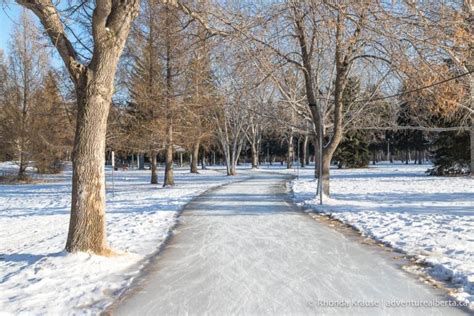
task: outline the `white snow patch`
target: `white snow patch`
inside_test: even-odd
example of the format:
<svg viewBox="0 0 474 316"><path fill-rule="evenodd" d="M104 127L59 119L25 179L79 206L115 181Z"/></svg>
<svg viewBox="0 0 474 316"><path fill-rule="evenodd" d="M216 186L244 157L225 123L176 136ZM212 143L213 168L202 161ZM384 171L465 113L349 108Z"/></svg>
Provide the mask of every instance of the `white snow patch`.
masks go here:
<svg viewBox="0 0 474 316"><path fill-rule="evenodd" d="M429 264L427 272L436 278L450 282L459 289L454 298L467 303L474 309L474 181L468 177L439 177L427 176L424 172L431 166L426 165L380 164L367 169L331 170L331 198L324 199L325 205L321 206L315 196L317 181L313 180L313 169L299 169L300 177L291 183L295 201L310 209L329 214L335 218L356 228L366 235L385 243L410 255L414 255L422 262Z"/></svg>
<svg viewBox="0 0 474 316"><path fill-rule="evenodd" d="M107 169L107 225L108 241L113 249L124 253L118 256L109 258L84 253L68 254L63 250L66 240L70 206L71 174L70 170L58 175L44 176L45 183L21 185L0 185L0 313L18 314L22 313L38 315L49 314L97 314L113 301L132 281L139 273L151 255L157 251L162 242L166 239L180 209L193 198L209 188L239 179L239 177L227 177L219 172L211 170L200 170L200 174L194 175L183 169L175 169L176 186L164 188L149 184L150 171L115 171L115 191L112 194L111 170ZM10 163L1 163L0 169L4 168L11 172L15 167Z"/></svg>

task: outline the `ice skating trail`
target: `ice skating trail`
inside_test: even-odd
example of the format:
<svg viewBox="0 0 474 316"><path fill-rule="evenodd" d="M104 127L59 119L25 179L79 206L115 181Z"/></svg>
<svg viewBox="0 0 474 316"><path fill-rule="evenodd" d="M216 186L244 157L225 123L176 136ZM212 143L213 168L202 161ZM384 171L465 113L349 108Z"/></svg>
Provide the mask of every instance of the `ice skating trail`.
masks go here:
<svg viewBox="0 0 474 316"><path fill-rule="evenodd" d="M254 173L249 179L224 186L200 196L186 207L172 238L143 277L139 285L114 304L110 310L113 315L463 315L469 312L453 307L432 307L446 303L447 298L443 292L423 283L401 269L387 253L361 243L313 219L289 202L286 184L289 176L264 173Z"/></svg>

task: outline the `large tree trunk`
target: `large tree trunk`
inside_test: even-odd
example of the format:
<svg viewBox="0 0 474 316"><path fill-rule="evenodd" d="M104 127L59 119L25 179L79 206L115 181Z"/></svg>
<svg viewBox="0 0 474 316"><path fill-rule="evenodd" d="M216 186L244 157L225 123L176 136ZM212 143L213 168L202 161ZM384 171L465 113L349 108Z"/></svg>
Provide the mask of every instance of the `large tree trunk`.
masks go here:
<svg viewBox="0 0 474 316"><path fill-rule="evenodd" d="M139 1L95 1L95 7L91 19L92 25L91 29L94 43L93 56L87 66L81 63L72 43L68 39L61 17L61 13L52 1L35 1L17 0L16 2L29 9L38 17L69 72L75 86L78 106L76 129L73 154L73 171L71 213L66 250L70 252L83 251L90 251L97 254L111 254L106 242L105 225L105 147L107 119L110 108L117 63L122 52L129 33L132 22L139 12Z"/></svg>
<svg viewBox="0 0 474 316"><path fill-rule="evenodd" d="M198 170L198 160L200 144L200 140L198 139L193 145L191 156L191 161L190 172L195 174L199 173Z"/></svg>
<svg viewBox="0 0 474 316"><path fill-rule="evenodd" d="M107 119L111 102L114 68L105 67L95 75L91 74L90 81L77 88L78 104L77 122L73 154L73 172L72 195L71 213L66 250L70 252L83 251L91 251L98 254L108 254L110 251L106 242L105 221L105 174L104 170L105 158L105 147Z"/></svg>
<svg viewBox="0 0 474 316"><path fill-rule="evenodd" d="M165 173L165 177L163 186L169 186L174 185L174 181L173 160L173 132L172 123L169 123L168 127L168 131L166 149L166 154Z"/></svg>
<svg viewBox="0 0 474 316"><path fill-rule="evenodd" d="M157 155L155 151L151 151L150 155L151 157L151 184L158 184L157 164Z"/></svg>

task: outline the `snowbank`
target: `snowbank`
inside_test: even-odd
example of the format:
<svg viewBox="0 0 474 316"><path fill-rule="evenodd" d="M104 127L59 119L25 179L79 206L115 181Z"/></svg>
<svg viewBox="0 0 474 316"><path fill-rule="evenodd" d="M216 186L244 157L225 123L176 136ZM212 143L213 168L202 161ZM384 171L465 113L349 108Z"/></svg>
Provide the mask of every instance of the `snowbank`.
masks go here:
<svg viewBox="0 0 474 316"><path fill-rule="evenodd" d="M198 175L190 175L187 170L177 170L175 174L177 186L170 188L149 185L149 171L115 171L115 185L112 193L111 170L107 170L107 226L109 243L113 249L124 253L120 256L109 258L101 257L84 253L68 254L63 251L68 227L70 198L70 170L60 175L44 176L45 183L24 185L0 185L0 313L55 314L96 314L109 304L128 286L165 239L175 222L178 211L193 198L207 189L233 180L216 171L204 170ZM11 164L0 164L0 168L5 167L11 171Z"/></svg>
<svg viewBox="0 0 474 316"><path fill-rule="evenodd" d="M329 214L335 218L356 228L364 234L376 239L408 254L416 256L420 261L428 264L427 272L436 278L451 282L457 289L453 295L460 301L468 302L474 308L474 181L467 177L439 177L427 176L423 173L431 166L381 164L367 169L339 170L332 170L331 183L332 198L325 201L325 205L321 207L318 200L314 200L317 184L312 178L313 170L299 170L301 177L291 183L295 200L308 208Z"/></svg>

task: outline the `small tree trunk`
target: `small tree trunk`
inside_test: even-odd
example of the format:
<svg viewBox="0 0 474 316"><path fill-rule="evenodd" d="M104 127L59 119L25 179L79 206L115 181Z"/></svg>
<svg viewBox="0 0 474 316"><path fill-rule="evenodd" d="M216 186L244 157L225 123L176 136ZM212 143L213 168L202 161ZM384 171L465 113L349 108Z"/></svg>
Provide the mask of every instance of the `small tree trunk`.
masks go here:
<svg viewBox="0 0 474 316"><path fill-rule="evenodd" d="M405 156L406 160L405 164L409 164L409 149L406 149Z"/></svg>
<svg viewBox="0 0 474 316"><path fill-rule="evenodd" d="M287 169L288 169L292 168L293 164L294 149L293 146L293 135L291 135L288 141L287 159Z"/></svg>
<svg viewBox="0 0 474 316"><path fill-rule="evenodd" d="M304 169L305 165L309 165L308 159L309 161L308 154L308 142L309 138L308 135L305 135L302 147L301 164L302 169L303 167Z"/></svg>
<svg viewBox="0 0 474 316"><path fill-rule="evenodd" d="M236 166L235 164L231 164L230 171L229 175L231 176L235 176L237 175L236 170Z"/></svg>
<svg viewBox="0 0 474 316"><path fill-rule="evenodd" d="M470 118L471 122L470 129L470 176L474 178L474 112L471 112ZM470 98L469 103L470 101L470 109L474 111L474 75L472 72L469 76ZM471 57L468 68L469 71L474 71L474 56L471 52ZM472 21L473 14L472 9L473 8L471 5L469 13L470 20ZM472 25L471 21L471 35L473 31ZM471 50L472 52L472 47Z"/></svg>
<svg viewBox="0 0 474 316"><path fill-rule="evenodd" d="M163 186L170 186L174 185L174 181L173 160L173 139L172 135L173 131L171 122L168 126L168 131L166 149L165 175L164 183Z"/></svg>
<svg viewBox="0 0 474 316"><path fill-rule="evenodd" d="M28 163L27 162L24 155L23 146L20 146L23 148L20 148L19 153L19 165L18 178L20 179L24 179L26 176L26 171Z"/></svg>
<svg viewBox="0 0 474 316"><path fill-rule="evenodd" d="M235 146L230 153L230 163L229 174L230 176L234 176L237 174L236 169L237 162Z"/></svg>
<svg viewBox="0 0 474 316"><path fill-rule="evenodd" d="M200 140L199 139L193 144L191 160L190 172L195 174L199 173L198 170L198 160L200 144Z"/></svg>
<svg viewBox="0 0 474 316"><path fill-rule="evenodd" d="M470 173L471 177L474 177L474 113L472 113L471 116L470 138ZM471 100L472 99L471 103L474 103L474 98L473 96L471 96ZM471 95L474 93L471 92ZM474 107L474 106L472 107L473 109Z"/></svg>
<svg viewBox="0 0 474 316"><path fill-rule="evenodd" d="M256 145L254 144L252 144L251 147L251 159L252 169L257 169L258 167L258 159L259 153Z"/></svg>
<svg viewBox="0 0 474 316"><path fill-rule="evenodd" d="M391 161L389 162L393 163L393 159L390 151L391 150L390 147L390 143L391 142L387 141L387 161Z"/></svg>
<svg viewBox="0 0 474 316"><path fill-rule="evenodd" d="M318 138L316 136L313 142L314 148L314 164L315 162L314 177L315 179L319 178L319 170L320 156L319 151L320 151Z"/></svg>
<svg viewBox="0 0 474 316"><path fill-rule="evenodd" d="M226 167L227 176L231 176L234 175L233 172L232 168L233 162L231 158L231 155L228 144L224 150L224 155Z"/></svg>
<svg viewBox="0 0 474 316"><path fill-rule="evenodd" d="M157 164L157 155L155 151L151 151L150 155L151 157L151 184L158 184Z"/></svg>
<svg viewBox="0 0 474 316"><path fill-rule="evenodd" d="M201 168L202 170L206 169L206 154L203 148L201 155Z"/></svg>
<svg viewBox="0 0 474 316"><path fill-rule="evenodd" d="M140 170L144 170L145 168L145 158L143 153L140 153L138 156L138 169Z"/></svg>

